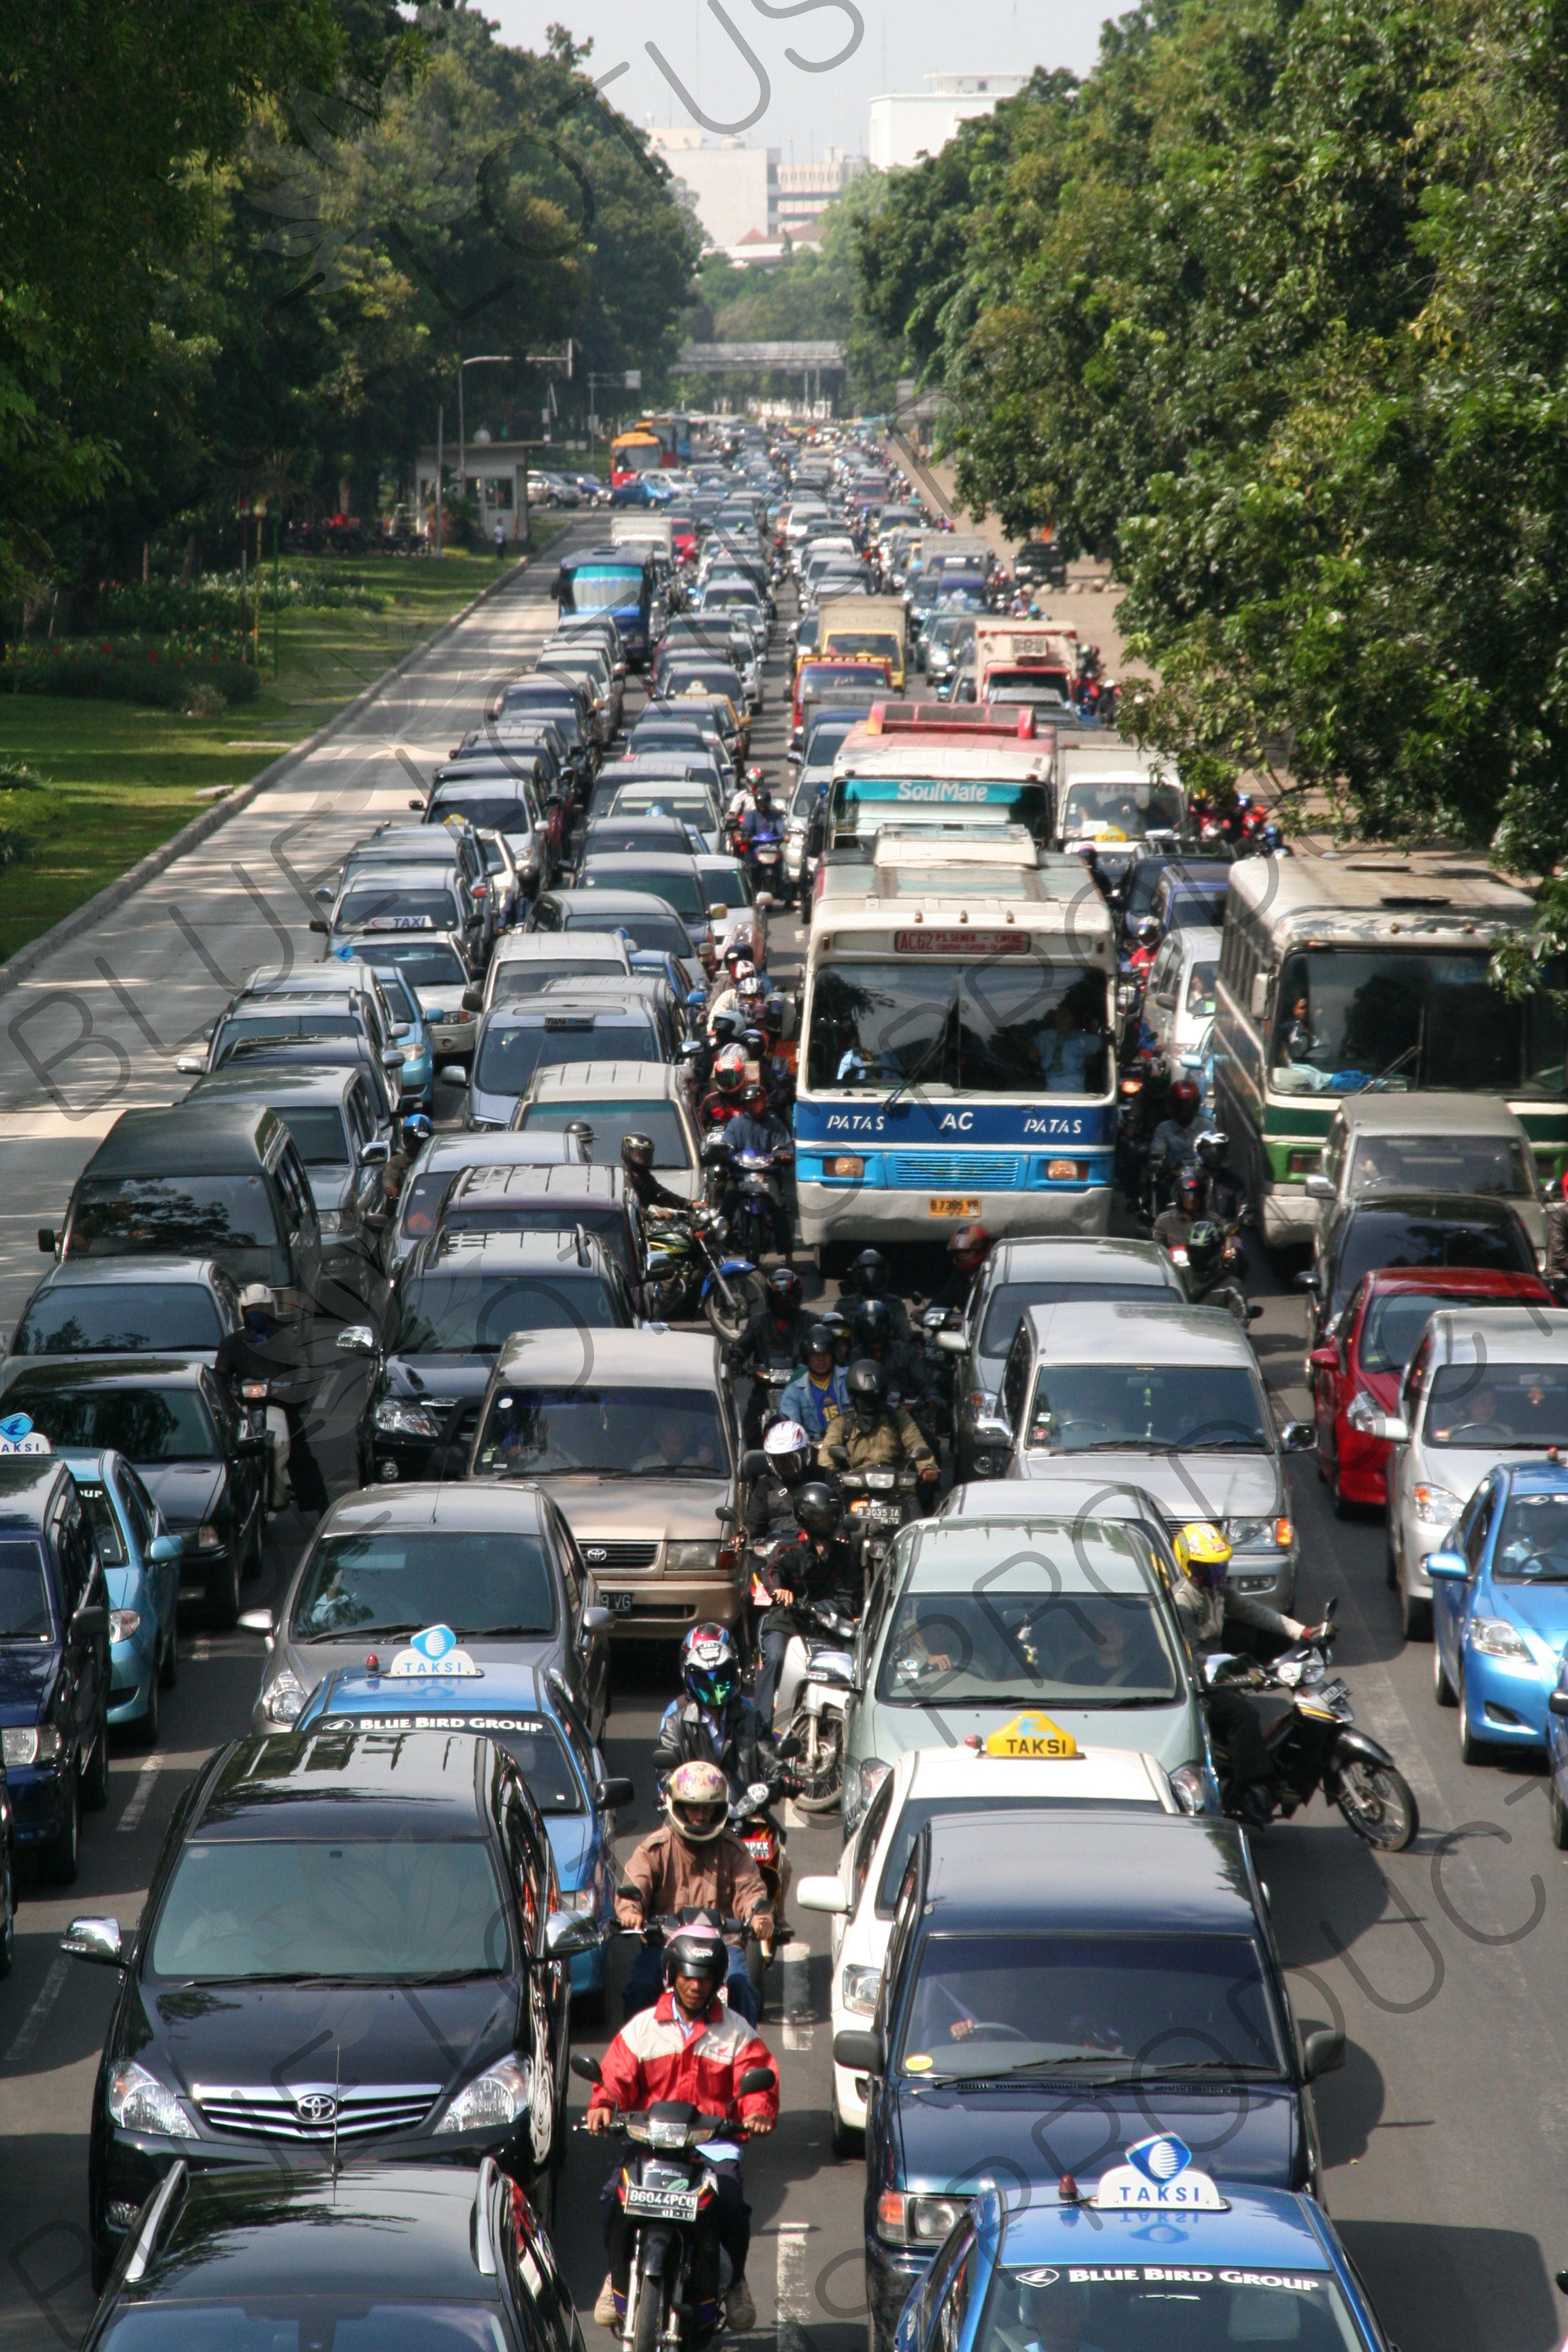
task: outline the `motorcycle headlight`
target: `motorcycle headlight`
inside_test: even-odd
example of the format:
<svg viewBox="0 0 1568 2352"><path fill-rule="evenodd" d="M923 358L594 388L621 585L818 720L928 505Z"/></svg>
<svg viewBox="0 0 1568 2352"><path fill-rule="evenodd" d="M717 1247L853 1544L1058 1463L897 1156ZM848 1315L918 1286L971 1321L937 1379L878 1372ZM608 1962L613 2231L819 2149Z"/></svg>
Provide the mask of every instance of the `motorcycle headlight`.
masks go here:
<svg viewBox="0 0 1568 2352"><path fill-rule="evenodd" d="M844 2007L854 2012L869 2016L874 2014L879 1995L881 1969L866 1966L846 1966L841 1982L841 1997Z"/></svg>
<svg viewBox="0 0 1568 2352"><path fill-rule="evenodd" d="M675 1573L711 1575L717 1573L719 1545L712 1541L669 1542L666 1548L666 1564L668 1570Z"/></svg>
<svg viewBox="0 0 1568 2352"><path fill-rule="evenodd" d="M1460 1497L1439 1486L1418 1484L1411 1490L1416 1519L1425 1524L1446 1527L1458 1517L1462 1507Z"/></svg>
<svg viewBox="0 0 1568 2352"><path fill-rule="evenodd" d="M184 2139L195 2138L195 2128L176 2095L140 2064L132 2062L117 2069L111 2077L106 2102L111 2121L127 2130Z"/></svg>
<svg viewBox="0 0 1568 2352"><path fill-rule="evenodd" d="M528 2065L510 2059L501 2061L469 2083L455 2096L436 2129L437 2136L513 2124L528 2108L531 2095L531 2073Z"/></svg>
<svg viewBox="0 0 1568 2352"><path fill-rule="evenodd" d="M1505 1620L1490 1616L1476 1616L1471 1622L1468 1636L1473 1647L1484 1654L1493 1657L1528 1661L1531 1656L1528 1645L1516 1629Z"/></svg>
<svg viewBox="0 0 1568 2352"><path fill-rule="evenodd" d="M374 1409L374 1421L376 1429L386 1433L429 1439L439 1436L440 1425L437 1418L428 1409L395 1397L381 1399Z"/></svg>
<svg viewBox="0 0 1568 2352"><path fill-rule="evenodd" d="M130 1640L139 1629L142 1622L140 1612L128 1609L118 1609L110 1612L110 1631L111 1643L116 1644Z"/></svg>
<svg viewBox="0 0 1568 2352"><path fill-rule="evenodd" d="M0 1751L6 1768L56 1761L61 1751L61 1734L56 1726L5 1728L0 1738Z"/></svg>
<svg viewBox="0 0 1568 2352"><path fill-rule="evenodd" d="M303 1685L289 1669L284 1668L276 1675L262 1695L262 1711L269 1722L289 1725L297 1718L302 1708L307 1695Z"/></svg>

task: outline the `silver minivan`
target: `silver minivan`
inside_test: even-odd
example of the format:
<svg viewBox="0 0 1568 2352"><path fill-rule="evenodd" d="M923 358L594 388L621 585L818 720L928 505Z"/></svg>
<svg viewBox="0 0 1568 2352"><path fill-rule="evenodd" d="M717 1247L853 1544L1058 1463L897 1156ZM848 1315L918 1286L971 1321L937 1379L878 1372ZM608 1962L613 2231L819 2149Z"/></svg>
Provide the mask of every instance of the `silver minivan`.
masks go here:
<svg viewBox="0 0 1568 2352"><path fill-rule="evenodd" d="M1233 1551L1226 1579L1235 1590L1288 1612L1293 1600L1300 1549L1282 1456L1316 1444L1311 1422L1275 1423L1249 1340L1226 1310L1198 1306L1070 1303L1031 1307L1021 1319L1004 1370L999 1406L1012 1434L1009 1476L1047 1486L1065 1475L1078 1484L1088 1469L1111 1485L1131 1485L1152 1494L1173 1524L1205 1519L1222 1527Z"/></svg>
<svg viewBox="0 0 1568 2352"><path fill-rule="evenodd" d="M1430 1637L1432 1585L1425 1566L1427 1554L1445 1548L1453 1525L1481 1479L1497 1463L1541 1457L1552 1447L1568 1447L1568 1312L1531 1305L1441 1309L1431 1317L1411 1356L1401 1388L1401 1414L1373 1416L1370 1433L1394 1441L1388 1473L1388 1539L1390 1566L1407 1636Z"/></svg>
<svg viewBox="0 0 1568 2352"><path fill-rule="evenodd" d="M1500 1098L1478 1095L1381 1093L1350 1097L1336 1110L1324 1142L1321 1171L1306 1176L1304 1190L1325 1229L1338 1206L1378 1192L1477 1194L1506 1199L1526 1229L1541 1266L1546 1262L1547 1229L1530 1139L1520 1117Z"/></svg>

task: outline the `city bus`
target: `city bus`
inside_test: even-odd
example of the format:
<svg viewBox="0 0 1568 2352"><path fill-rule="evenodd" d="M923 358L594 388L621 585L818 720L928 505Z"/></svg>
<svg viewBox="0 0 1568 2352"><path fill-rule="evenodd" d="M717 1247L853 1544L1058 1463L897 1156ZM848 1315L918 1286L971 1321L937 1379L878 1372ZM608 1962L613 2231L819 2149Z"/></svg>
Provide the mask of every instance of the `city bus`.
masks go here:
<svg viewBox="0 0 1568 2352"><path fill-rule="evenodd" d="M959 1224L979 1219L994 1233L1100 1234L1109 1229L1117 1077L1113 1047L1117 966L1110 911L1087 877L1015 869L987 884L984 867L868 866L860 897L838 896L818 908L808 945L795 1108L797 1201L804 1242L821 1250L824 1273L837 1273L859 1246L893 1240L944 1241Z"/></svg>
<svg viewBox="0 0 1568 2352"><path fill-rule="evenodd" d="M602 546L575 552L563 557L554 583L559 617L585 613L604 614L616 621L626 651L628 668L645 667L653 644L664 625L664 597L653 549L635 543Z"/></svg>
<svg viewBox="0 0 1568 2352"><path fill-rule="evenodd" d="M1532 899L1472 857L1368 849L1344 855L1242 859L1231 868L1217 981L1214 1045L1216 1112L1265 1242L1285 1247L1312 1239L1319 1208L1304 1192L1336 1108L1349 1097L1367 1090L1487 1094L1503 1099L1522 1119L1542 1180L1568 1171L1564 1019L1546 990L1514 1004L1489 983L1489 964L1496 941L1532 921Z"/></svg>
<svg viewBox="0 0 1568 2352"><path fill-rule="evenodd" d="M683 414L643 417L630 429L612 438L610 448L610 483L612 489L626 486L643 472L675 469L689 463L691 454L690 419Z"/></svg>

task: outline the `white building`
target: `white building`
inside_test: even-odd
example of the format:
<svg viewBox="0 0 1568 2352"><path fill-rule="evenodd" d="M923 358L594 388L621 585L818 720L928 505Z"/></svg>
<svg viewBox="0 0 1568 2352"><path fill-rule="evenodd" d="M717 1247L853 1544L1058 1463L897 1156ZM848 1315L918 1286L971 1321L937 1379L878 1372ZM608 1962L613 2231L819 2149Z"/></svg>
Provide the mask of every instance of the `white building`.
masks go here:
<svg viewBox="0 0 1568 2352"><path fill-rule="evenodd" d="M852 177L866 168L864 158L846 156L838 148L827 147L822 160L801 163L781 163L778 169L777 213L779 231L794 236L818 220L844 191Z"/></svg>
<svg viewBox="0 0 1568 2352"><path fill-rule="evenodd" d="M871 166L881 170L911 166L923 155L935 155L955 134L961 123L989 114L1002 98L1013 96L1025 86L1028 77L1021 74L954 72L926 75L928 89L921 93L893 93L874 97L870 103L868 151Z"/></svg>
<svg viewBox="0 0 1568 2352"><path fill-rule="evenodd" d="M749 236L774 238L779 231L779 150L750 147L734 137L704 145L700 131L690 126L662 128L648 126L648 142L689 193L700 224L712 244L722 248L735 247Z"/></svg>

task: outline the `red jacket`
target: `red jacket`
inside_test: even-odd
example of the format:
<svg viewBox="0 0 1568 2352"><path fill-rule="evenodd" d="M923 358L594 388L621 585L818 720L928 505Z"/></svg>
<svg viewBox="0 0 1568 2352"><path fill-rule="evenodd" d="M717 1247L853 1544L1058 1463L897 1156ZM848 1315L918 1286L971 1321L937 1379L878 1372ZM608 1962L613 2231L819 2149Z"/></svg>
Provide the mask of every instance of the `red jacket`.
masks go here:
<svg viewBox="0 0 1568 2352"><path fill-rule="evenodd" d="M777 2122L777 2064L767 2046L738 2014L716 1998L700 2024L689 2033L676 2018L673 1992L665 1990L656 2005L631 2019L600 2060L602 2082L594 2087L589 2105L625 2111L641 2109L658 2100L683 2101L731 2124L754 2114ZM738 2094L740 2079L752 2067L766 2067L774 2087L766 2093Z"/></svg>

